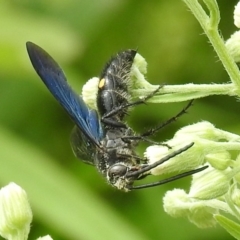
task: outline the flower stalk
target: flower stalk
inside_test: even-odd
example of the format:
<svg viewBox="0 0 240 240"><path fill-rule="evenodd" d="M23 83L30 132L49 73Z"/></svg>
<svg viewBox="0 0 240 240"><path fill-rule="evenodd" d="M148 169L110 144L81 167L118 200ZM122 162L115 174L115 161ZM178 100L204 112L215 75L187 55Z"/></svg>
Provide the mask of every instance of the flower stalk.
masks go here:
<svg viewBox="0 0 240 240"><path fill-rule="evenodd" d="M182 171L187 171L190 167L198 168L203 165L208 165L209 167L203 171L195 174L188 193L181 189L176 189L167 192L163 199L165 211L173 217L185 217L200 228L214 227L217 223L237 239L240 239L240 191L239 187L240 179L240 137L239 135L218 129L210 123L206 122L201 122L183 128L178 131L173 138L165 143L173 148L169 151L182 147L182 143L194 142L194 146L187 151L160 165L151 171L152 174L157 175ZM219 28L220 14L216 0L203 0L200 5L199 0L183 0L188 6L199 22L222 63L230 78L231 83L225 84L205 84L201 85L189 84L182 86L178 89L178 86L165 86L160 90L166 94L150 100L156 102L161 101L168 102L168 95L171 95L172 101L176 100L182 100L191 96L192 99L210 95L225 94L231 96L240 96L240 75L237 63L240 63L240 31L235 32L225 43L219 32ZM165 146L152 146L147 149L145 155L152 163L169 153ZM238 3L234 11L234 23L239 29L240 25L240 3ZM210 14L207 14L201 4L205 4ZM235 217L235 220L230 219L225 215L226 213ZM171 93L171 89L176 87Z"/></svg>

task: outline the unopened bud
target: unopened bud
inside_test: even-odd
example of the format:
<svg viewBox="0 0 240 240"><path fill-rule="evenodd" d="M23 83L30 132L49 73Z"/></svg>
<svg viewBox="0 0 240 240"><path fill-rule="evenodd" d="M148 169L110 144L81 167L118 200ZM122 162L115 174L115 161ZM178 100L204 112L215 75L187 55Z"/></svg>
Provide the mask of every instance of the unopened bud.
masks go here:
<svg viewBox="0 0 240 240"><path fill-rule="evenodd" d="M239 1L235 7L234 12L234 23L236 27L240 28L240 3Z"/></svg>
<svg viewBox="0 0 240 240"><path fill-rule="evenodd" d="M223 151L218 153L208 154L206 156L206 160L212 167L217 169L220 170L224 170L231 165L232 162L230 153L226 151Z"/></svg>
<svg viewBox="0 0 240 240"><path fill-rule="evenodd" d="M32 213L27 197L26 192L20 187L14 183L10 183L10 184L4 187L0 191L0 235L7 239L27 239L30 229L30 224L32 220Z"/></svg>
<svg viewBox="0 0 240 240"><path fill-rule="evenodd" d="M189 194L189 196L195 198L203 200L213 199L223 195L228 192L230 181L232 177L232 176L230 168L223 171L218 170L211 167L210 167L203 171L193 175L193 178Z"/></svg>
<svg viewBox="0 0 240 240"><path fill-rule="evenodd" d="M210 202L213 200L207 201L199 201L192 198L181 189L175 189L167 192L163 199L164 206L164 210L170 215L173 217L185 217L187 218L196 225L200 228L203 228L212 227L216 225L216 221L214 218L214 214L218 213L218 210L213 207L210 206L215 204Z"/></svg>
<svg viewBox="0 0 240 240"><path fill-rule="evenodd" d="M46 236L40 237L36 240L54 240L50 237L52 236L47 235Z"/></svg>
<svg viewBox="0 0 240 240"><path fill-rule="evenodd" d="M91 108L96 110L97 108L96 102L98 90L99 78L95 77L94 77L90 79L85 83L85 84L82 89L82 97L85 103Z"/></svg>
<svg viewBox="0 0 240 240"><path fill-rule="evenodd" d="M239 63L240 61L240 47L239 49L240 43L240 31L238 31L231 35L231 37L226 41L225 45L229 53L233 58L236 63Z"/></svg>

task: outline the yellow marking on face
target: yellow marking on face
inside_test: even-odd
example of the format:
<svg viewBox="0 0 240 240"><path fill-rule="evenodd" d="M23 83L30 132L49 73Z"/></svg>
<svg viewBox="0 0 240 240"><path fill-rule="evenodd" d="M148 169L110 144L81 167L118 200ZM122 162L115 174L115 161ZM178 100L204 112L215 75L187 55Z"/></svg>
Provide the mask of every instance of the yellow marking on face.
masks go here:
<svg viewBox="0 0 240 240"><path fill-rule="evenodd" d="M104 87L105 83L105 78L103 78L99 81L98 88L102 89L100 88Z"/></svg>

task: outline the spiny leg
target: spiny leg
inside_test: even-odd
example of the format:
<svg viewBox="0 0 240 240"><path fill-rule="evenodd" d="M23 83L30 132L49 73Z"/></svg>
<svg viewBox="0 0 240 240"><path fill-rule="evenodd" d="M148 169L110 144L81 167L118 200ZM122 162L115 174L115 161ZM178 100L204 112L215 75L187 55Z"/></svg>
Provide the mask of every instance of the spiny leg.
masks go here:
<svg viewBox="0 0 240 240"><path fill-rule="evenodd" d="M188 107L189 109L191 105L192 106L194 100L191 100L178 114L173 117L162 123L158 126L154 128L150 129L144 133L140 135L136 136L128 136L124 137L125 139L138 140L149 141L149 140L145 138L155 134L157 132L166 126L174 122L181 116L186 113L187 113Z"/></svg>

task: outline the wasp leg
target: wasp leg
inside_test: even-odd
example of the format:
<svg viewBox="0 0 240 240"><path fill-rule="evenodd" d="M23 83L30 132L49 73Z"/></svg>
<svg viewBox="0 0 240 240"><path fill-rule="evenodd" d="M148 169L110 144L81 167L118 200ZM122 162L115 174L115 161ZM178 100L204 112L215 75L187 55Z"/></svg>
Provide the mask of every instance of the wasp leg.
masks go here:
<svg viewBox="0 0 240 240"><path fill-rule="evenodd" d="M164 122L157 126L157 127L150 129L144 133L140 134L142 135L134 136L129 136L123 137L133 140L141 140L146 141L146 139L145 138L153 135L160 130L166 126L174 122L180 117L184 114L188 112L186 111L193 105L193 101L195 100L191 100L178 114Z"/></svg>

